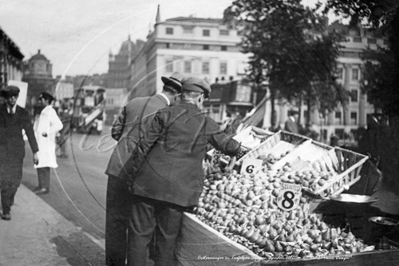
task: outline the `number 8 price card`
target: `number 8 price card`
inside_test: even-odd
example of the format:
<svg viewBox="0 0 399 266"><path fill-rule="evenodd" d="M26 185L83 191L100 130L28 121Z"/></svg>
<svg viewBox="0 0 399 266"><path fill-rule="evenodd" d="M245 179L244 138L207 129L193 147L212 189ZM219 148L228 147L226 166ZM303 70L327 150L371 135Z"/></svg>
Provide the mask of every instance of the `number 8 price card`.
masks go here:
<svg viewBox="0 0 399 266"><path fill-rule="evenodd" d="M277 206L284 211L290 211L297 208L299 204L301 196L301 186L299 185L286 183L282 183L282 186L277 198Z"/></svg>

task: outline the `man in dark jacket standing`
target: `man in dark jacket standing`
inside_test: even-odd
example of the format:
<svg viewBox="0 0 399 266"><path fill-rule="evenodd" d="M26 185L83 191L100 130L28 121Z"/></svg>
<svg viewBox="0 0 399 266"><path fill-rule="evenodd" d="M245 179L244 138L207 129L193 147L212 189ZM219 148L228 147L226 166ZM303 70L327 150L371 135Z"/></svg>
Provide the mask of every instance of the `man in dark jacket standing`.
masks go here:
<svg viewBox="0 0 399 266"><path fill-rule="evenodd" d="M181 103L172 107L161 109L154 117L143 139L137 146L130 159L129 169L124 176L128 181L133 195L128 233L129 244L128 255L128 265L146 265L146 250L154 232L155 234L155 256L154 261L157 266L163 265L168 266L176 265L174 254L176 241L180 228L182 216L184 211L197 205L204 183L204 173L202 167L202 162L205 156L208 143L224 153L231 156L237 155L240 149L240 144L230 136L224 133L216 122L202 112L204 98L208 97L211 89L208 83L199 78L188 78L182 81L182 99Z"/></svg>
<svg viewBox="0 0 399 266"><path fill-rule="evenodd" d="M113 125L111 133L113 138L119 142L112 153L107 169L105 173L109 176L107 188L106 215L106 236L105 240L106 252L106 261L107 265L125 265L126 255L126 247L127 239L126 237L131 196L129 193L126 181L120 178L120 173L126 171L126 163L140 138L144 134L146 127L145 121L150 121L155 113L160 109L177 103L180 99L182 75L176 72L170 77L161 77L164 84L163 91L159 94L149 97L141 97L132 99L123 109L118 118Z"/></svg>
<svg viewBox="0 0 399 266"><path fill-rule="evenodd" d="M38 156L37 158L38 146L34 134L33 127L27 110L15 104L19 95L19 88L14 86L9 86L1 91L1 95L5 100L5 104L0 107L0 184L2 208L2 220L11 220L11 207L14 202L14 198L22 179L23 159L25 155L25 142L23 138L22 130L24 130L28 139L33 155L34 164L38 164Z"/></svg>

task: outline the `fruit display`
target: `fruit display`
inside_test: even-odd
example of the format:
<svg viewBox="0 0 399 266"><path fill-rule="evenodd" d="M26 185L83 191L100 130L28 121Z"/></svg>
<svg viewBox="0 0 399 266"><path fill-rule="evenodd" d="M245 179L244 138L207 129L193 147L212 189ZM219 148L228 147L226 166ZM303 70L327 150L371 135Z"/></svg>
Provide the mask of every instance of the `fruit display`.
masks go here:
<svg viewBox="0 0 399 266"><path fill-rule="evenodd" d="M292 174L289 167L275 171L268 171L266 167L260 172L252 175L242 175L234 171L227 173L210 173L205 180L205 186L200 198L196 212L199 219L203 222L234 241L244 246L256 254L266 259L280 259L311 258L323 256L334 256L373 250L374 246L368 246L360 239L355 237L350 231L331 227L324 222L318 215L309 212L310 199L306 196L300 196L298 207L290 211L284 211L278 207L278 198L281 188L287 183L297 183L314 180L324 180L324 175L319 178L318 173L310 171L299 172ZM291 201L292 197L284 200Z"/></svg>
<svg viewBox="0 0 399 266"><path fill-rule="evenodd" d="M244 157L249 151L264 142L268 138L274 134L274 133L255 127L251 126L246 128L237 134L234 139L241 142L241 146L239 154L237 156L237 161ZM215 164L218 164L220 161L225 164L231 160L230 156L224 154L219 151L213 149L209 151L208 150L207 154L209 158L213 158Z"/></svg>

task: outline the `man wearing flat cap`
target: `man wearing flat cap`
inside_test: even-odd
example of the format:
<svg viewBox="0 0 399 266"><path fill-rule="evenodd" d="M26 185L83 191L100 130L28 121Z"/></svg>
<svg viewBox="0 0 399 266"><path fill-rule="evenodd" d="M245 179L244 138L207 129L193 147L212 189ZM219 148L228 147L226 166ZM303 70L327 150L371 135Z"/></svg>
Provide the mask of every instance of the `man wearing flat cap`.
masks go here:
<svg viewBox="0 0 399 266"><path fill-rule="evenodd" d="M123 107L122 111L118 118L114 123L111 132L114 139L118 141L117 145L112 154L107 168L105 173L109 176L107 187L106 212L106 235L105 239L106 255L106 261L107 265L125 265L127 247L126 244L127 240L126 236L128 221L128 215L130 206L129 201L131 198L125 181L120 176L122 172L126 172L129 167L127 162L130 157L131 153L146 130L147 125L157 111L168 106L172 106L180 101L181 87L181 81L183 77L180 73L176 72L169 77L161 77L164 84L162 92L156 95L149 97L141 97L132 99L127 105Z"/></svg>
<svg viewBox="0 0 399 266"><path fill-rule="evenodd" d="M197 205L204 183L204 173L202 167L202 161L206 154L206 146L210 144L227 155L233 156L237 155L240 149L240 144L230 136L224 133L216 122L201 111L205 97L209 97L212 88L202 79L190 77L182 81L182 99L179 105L162 109L156 113L144 137L132 153L130 167L124 176L129 184L130 190L133 195L132 200L128 233L129 244L128 257L128 265L146 265L146 251L152 235L155 234L155 254L154 259L155 265L176 265L176 259L174 255L176 241L180 228L183 212Z"/></svg>
<svg viewBox="0 0 399 266"><path fill-rule="evenodd" d="M19 96L19 88L14 86L8 86L1 91L1 95L5 100L5 104L0 107L0 184L2 208L2 219L7 220L11 220L11 207L14 202L14 198L22 179L22 175L23 159L25 155L25 143L22 131L24 130L29 142L33 155L34 164L38 164L38 155L37 157L38 148L31 121L27 110L17 105L16 103Z"/></svg>
<svg viewBox="0 0 399 266"><path fill-rule="evenodd" d="M54 98L51 94L44 92L39 95L39 102L44 107L34 124L34 128L39 147L38 158L39 156L39 164L35 165L38 177L38 186L33 190L37 194L45 194L49 193L50 185L50 168L57 168L58 166L56 158L56 142L55 140L57 132L63 128L63 125L52 105Z"/></svg>

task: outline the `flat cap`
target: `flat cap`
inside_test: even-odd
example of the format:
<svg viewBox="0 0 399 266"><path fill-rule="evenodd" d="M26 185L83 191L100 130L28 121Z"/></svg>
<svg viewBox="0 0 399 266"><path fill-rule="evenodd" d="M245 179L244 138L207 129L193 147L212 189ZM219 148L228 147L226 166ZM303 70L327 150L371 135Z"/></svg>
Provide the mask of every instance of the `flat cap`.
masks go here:
<svg viewBox="0 0 399 266"><path fill-rule="evenodd" d="M204 93L205 98L209 98L211 92L211 88L209 84L204 80L199 78L194 77L191 77L183 79L182 84L182 91L191 91L200 92Z"/></svg>
<svg viewBox="0 0 399 266"><path fill-rule="evenodd" d="M181 73L177 72L175 72L169 77L162 76L161 79L163 81L164 85L170 85L178 91L178 93L181 93L182 83L182 79L183 81L184 77Z"/></svg>
<svg viewBox="0 0 399 266"><path fill-rule="evenodd" d="M9 86L8 86L1 90L1 93L5 95L13 94L14 95L18 95L20 91L20 89L16 86L11 85Z"/></svg>

